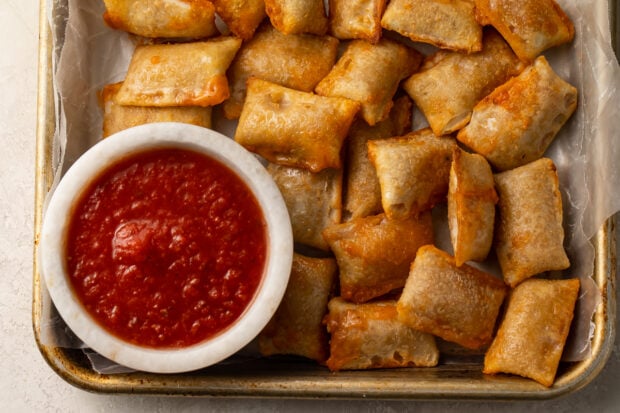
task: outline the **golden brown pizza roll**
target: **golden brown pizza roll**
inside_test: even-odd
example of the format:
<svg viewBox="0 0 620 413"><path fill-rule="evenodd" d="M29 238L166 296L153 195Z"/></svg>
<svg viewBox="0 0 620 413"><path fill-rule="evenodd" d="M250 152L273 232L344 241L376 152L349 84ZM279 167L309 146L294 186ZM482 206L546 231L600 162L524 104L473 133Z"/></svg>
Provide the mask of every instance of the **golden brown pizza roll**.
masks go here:
<svg viewBox="0 0 620 413"><path fill-rule="evenodd" d="M322 231L329 226L340 223L342 212L342 170L330 168L325 169L317 173L301 168L296 168L273 164L269 164L267 168L280 190L288 210L292 226L294 241L305 245L328 251L329 247L322 235Z"/></svg>
<svg viewBox="0 0 620 413"><path fill-rule="evenodd" d="M510 294L507 300L507 308L497 334L486 354L483 372L488 374L503 373L515 374L533 379L548 387L553 384L559 363L569 331L580 286L579 279L555 280L529 279L517 286Z"/></svg>
<svg viewBox="0 0 620 413"><path fill-rule="evenodd" d="M292 34L309 33L321 35L326 34L328 27L328 22L323 0L265 0L266 12L269 17L272 24L275 28L285 34Z"/></svg>
<svg viewBox="0 0 620 413"><path fill-rule="evenodd" d="M412 265L405 287L397 305L400 320L415 329L438 336L447 341L454 342L467 348L476 349L489 344L493 336L495 323L507 290L505 284L498 278L465 264L458 268L453 257L431 245L420 247Z"/></svg>
<svg viewBox="0 0 620 413"><path fill-rule="evenodd" d="M498 200L491 168L486 160L478 154L470 154L459 149L455 149L450 174L448 197L448 221L456 265L460 266L465 262L470 260L479 261L485 260L492 245L495 217L495 206Z"/></svg>
<svg viewBox="0 0 620 413"><path fill-rule="evenodd" d="M531 62L543 51L555 46L572 41L574 34L574 27L570 19L554 0L475 0L476 17L481 24L494 26L506 40L515 52L522 60Z"/></svg>
<svg viewBox="0 0 620 413"><path fill-rule="evenodd" d="M560 129L573 113L577 103L577 90L558 76L549 65L544 56L540 56L534 63L517 76L498 87L474 107L470 123L458 132L457 139L465 145L484 156L496 168L501 171L512 169L541 158Z"/></svg>
<svg viewBox="0 0 620 413"><path fill-rule="evenodd" d="M360 102L362 106L361 115L370 126L386 119L393 104L392 99L401 80L411 75L418 67L422 59L422 55L417 51L395 41L383 38L375 45L362 40L354 40L349 43L343 54L326 77L316 86L315 90L319 95L344 97Z"/></svg>
<svg viewBox="0 0 620 413"><path fill-rule="evenodd" d="M338 47L338 40L329 36L319 36L303 34L297 35L284 35L267 23L262 25L251 40L243 44L231 66L228 72L231 92L230 98L224 102L223 107L225 116L230 119L239 118L245 99L247 78L255 77L301 91L311 92L321 79L327 75L335 63Z"/></svg>
<svg viewBox="0 0 620 413"><path fill-rule="evenodd" d="M418 217L397 221L388 219L384 214L355 219L348 222L328 227L323 233L335 256L340 270L340 294L345 299L359 303L381 296L395 289L403 287L407 278L410 264L413 260L419 247L433 242L433 231L431 213L426 211Z"/></svg>
<svg viewBox="0 0 620 413"><path fill-rule="evenodd" d="M340 39L361 39L366 40L372 43L377 43L381 37L382 31L381 20L387 1L385 0L329 0L329 16L330 32L336 37Z"/></svg>
<svg viewBox="0 0 620 413"><path fill-rule="evenodd" d="M412 117L412 103L408 96L402 96L397 99L387 119L373 126L369 126L363 119L356 120L351 127L348 138L346 161L346 179L343 209L343 219L347 220L355 218L378 214L382 211L380 186L376 171L369 159L367 143L370 140L399 136L411 129Z"/></svg>
<svg viewBox="0 0 620 413"><path fill-rule="evenodd" d="M245 40L251 39L255 31L261 22L266 16L264 0L211 0L215 7L216 12L226 24L233 34Z"/></svg>
<svg viewBox="0 0 620 413"><path fill-rule="evenodd" d="M564 237L562 201L556 169L552 159L544 158L518 168L495 175L496 187L499 195L498 222L495 235L495 249L506 283L513 287L529 277L546 271L567 269L570 263L563 246Z"/></svg>
<svg viewBox="0 0 620 413"><path fill-rule="evenodd" d="M437 203L445 200L448 192L449 174L453 151L456 147L456 141L449 136L439 137L435 136L430 128L415 131L400 137L368 141L368 148L369 158L375 167L380 184L383 209L390 219L402 219L431 208Z"/></svg>
<svg viewBox="0 0 620 413"><path fill-rule="evenodd" d="M235 140L249 150L258 154L272 162L284 165L307 168L313 172L317 172L328 167L341 168L340 150L359 107L358 103L348 99L336 97L325 97L291 89L256 78L249 78L246 100L235 135Z"/></svg>
<svg viewBox="0 0 620 413"><path fill-rule="evenodd" d="M260 354L267 356L278 354L298 355L315 360L324 364L329 354L328 336L323 320L327 310L327 305L332 292L337 272L337 266L333 258L311 258L298 254L294 254L289 282L283 298L274 316L259 335L258 342Z"/></svg>
<svg viewBox="0 0 620 413"><path fill-rule="evenodd" d="M395 302L386 300L372 303L358 304L349 303L340 298L335 298L329 301L329 312L325 319L327 328L331 335L330 346L330 356L327 362L328 368L333 371L407 367L431 367L437 365L439 357L439 353L433 336L415 330L407 326L398 320Z"/></svg>
<svg viewBox="0 0 620 413"><path fill-rule="evenodd" d="M403 88L414 100L425 116L434 133L439 136L451 133L463 127L469 122L474 106L495 88L520 72L522 64L503 39L494 30L487 30L484 35L482 51L468 54L440 51L426 58L421 70L410 77L403 83Z"/></svg>
<svg viewBox="0 0 620 413"><path fill-rule="evenodd" d="M481 50L482 28L475 18L473 0L391 0L388 5L382 18L381 23L383 28L397 32L409 38L414 41L428 43L441 48L470 53Z"/></svg>
<svg viewBox="0 0 620 413"><path fill-rule="evenodd" d="M117 132L131 127L149 123L160 122L179 122L192 124L207 128L211 128L212 121L211 117L213 108L209 107L188 106L184 107L155 107L123 106L116 104L115 97L123 82L118 83L106 85L103 89L101 95L103 110L103 138L107 137Z"/></svg>
<svg viewBox="0 0 620 413"><path fill-rule="evenodd" d="M228 98L229 92L226 72L241 44L241 39L230 37L222 37L217 39L201 42L174 44L144 45L136 47L129 66L126 78L116 98L117 102L122 105L149 106L213 106Z"/></svg>
<svg viewBox="0 0 620 413"><path fill-rule="evenodd" d="M103 16L106 23L112 28L129 32L141 36L155 38L204 38L219 34L215 22L215 9L211 1L205 0L104 0L106 11Z"/></svg>

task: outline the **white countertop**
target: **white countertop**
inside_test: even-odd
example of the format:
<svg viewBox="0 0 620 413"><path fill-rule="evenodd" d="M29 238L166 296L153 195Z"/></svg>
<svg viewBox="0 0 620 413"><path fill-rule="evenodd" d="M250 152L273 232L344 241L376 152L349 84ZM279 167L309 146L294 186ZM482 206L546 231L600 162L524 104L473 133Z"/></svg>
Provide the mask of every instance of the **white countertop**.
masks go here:
<svg viewBox="0 0 620 413"><path fill-rule="evenodd" d="M0 411L12 412L31 411L91 412L100 411L136 412L183 411L312 411L316 410L337 411L368 410L382 412L409 410L424 412L478 411L483 412L508 409L512 411L542 411L553 412L576 411L612 412L620 410L620 348L615 344L613 354L601 374L586 388L567 396L554 400L539 402L500 403L456 402L433 402L341 401L254 399L210 399L99 395L85 392L66 383L54 373L41 356L35 343L32 327L32 268L36 98L37 84L38 0L1 0L0 6L0 164Z"/></svg>

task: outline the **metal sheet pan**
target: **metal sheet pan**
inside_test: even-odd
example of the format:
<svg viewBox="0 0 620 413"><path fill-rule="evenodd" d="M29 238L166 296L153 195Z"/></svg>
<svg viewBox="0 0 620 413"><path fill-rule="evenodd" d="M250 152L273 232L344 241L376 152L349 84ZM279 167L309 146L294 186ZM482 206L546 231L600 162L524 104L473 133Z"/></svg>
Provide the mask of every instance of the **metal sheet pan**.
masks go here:
<svg viewBox="0 0 620 413"><path fill-rule="evenodd" d="M41 326L48 322L53 308L39 272L37 257L38 235L40 230L45 197L52 184L52 142L55 126L51 60L53 51L52 38L46 15L46 0L41 0L40 25L38 116L37 120L35 218L33 292L32 312L34 333L40 351L53 370L66 381L85 390L101 393L117 393L235 397L339 398L414 399L486 399L498 400L547 399L575 391L587 385L602 369L612 351L615 336L616 300L615 295L616 259L615 221L612 217L601 228L593 241L596 250L594 280L603 298L597 308L593 320L596 327L593 338L591 356L580 362L561 364L554 385L548 389L531 380L506 376L489 376L481 373L482 356L447 356L439 367L331 373L326 369L312 363L290 358L247 360L240 364L223 364L188 374L160 375L139 372L103 375L93 370L82 350L46 346L41 339ZM613 9L610 14L614 34L618 34L617 15Z"/></svg>

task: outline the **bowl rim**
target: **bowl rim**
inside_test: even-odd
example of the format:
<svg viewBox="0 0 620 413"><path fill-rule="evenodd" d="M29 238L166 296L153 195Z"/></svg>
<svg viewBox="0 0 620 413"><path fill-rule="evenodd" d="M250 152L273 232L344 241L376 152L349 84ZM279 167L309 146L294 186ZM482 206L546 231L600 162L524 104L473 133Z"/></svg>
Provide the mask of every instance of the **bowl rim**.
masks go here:
<svg viewBox="0 0 620 413"><path fill-rule="evenodd" d="M69 328L89 347L103 356L117 363L137 370L155 373L177 373L196 370L212 365L230 356L251 342L272 317L284 295L291 269L293 252L293 237L288 211L278 187L257 157L230 138L213 130L193 125L171 122L162 122L137 126L119 132L100 141L85 152L66 172L51 195L43 219L40 238L39 256L42 275L55 307ZM183 348L157 348L143 347L124 341L107 331L90 316L73 292L68 276L64 257L66 233L75 202L92 181L115 162L141 152L164 148L176 148L190 150L212 157L227 166L243 180L257 199L267 226L267 253L263 278L252 301L236 321L217 335L202 342Z"/></svg>

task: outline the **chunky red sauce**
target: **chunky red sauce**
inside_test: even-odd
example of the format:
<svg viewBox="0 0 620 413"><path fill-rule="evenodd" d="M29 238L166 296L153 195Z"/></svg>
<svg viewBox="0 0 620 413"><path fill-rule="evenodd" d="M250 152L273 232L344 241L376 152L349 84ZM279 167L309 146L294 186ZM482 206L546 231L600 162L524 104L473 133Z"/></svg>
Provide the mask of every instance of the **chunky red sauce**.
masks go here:
<svg viewBox="0 0 620 413"><path fill-rule="evenodd" d="M68 234L67 264L73 286L88 312L111 333L129 342L148 347L182 347L200 342L222 331L239 317L252 299L261 278L266 256L266 233L264 219L255 197L235 173L217 161L194 152L174 149L160 149L129 157L108 169L91 186L79 202L73 214Z"/></svg>

